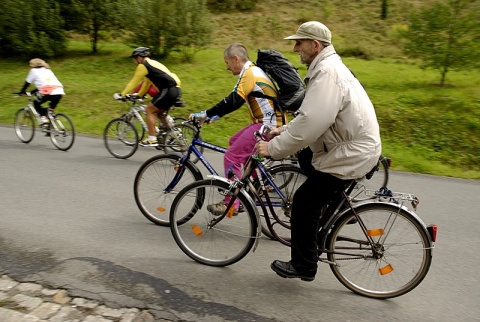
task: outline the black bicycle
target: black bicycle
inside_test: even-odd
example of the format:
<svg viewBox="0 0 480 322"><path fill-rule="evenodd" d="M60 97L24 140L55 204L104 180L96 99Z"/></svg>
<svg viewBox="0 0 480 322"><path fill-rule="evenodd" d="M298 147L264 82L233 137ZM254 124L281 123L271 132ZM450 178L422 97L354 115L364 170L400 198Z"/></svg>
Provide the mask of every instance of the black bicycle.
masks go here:
<svg viewBox="0 0 480 322"><path fill-rule="evenodd" d="M409 202L415 209L419 200L412 194L394 193L384 189L378 193L375 200L371 199L358 203L352 202L351 195L357 183L353 181L346 191L342 191L340 198L334 200L322 210L324 219L318 234L318 245L319 261L329 264L333 273L338 280L349 289L358 294L369 297L383 299L403 295L418 286L427 274L432 260L432 251L436 237L436 225L426 226L413 210L408 209L405 204ZM244 175L231 181L224 178L214 177L189 184L180 191L173 201L170 212L171 232L177 244L185 254L197 262L212 266L224 266L233 264L240 260L256 247L261 235L259 205L263 212L272 206L267 187L272 184L267 177L259 174L261 189L257 190L251 179L252 173L261 173L262 160L254 152L245 166ZM209 210L209 206L224 198L229 195L232 199L222 215L215 215ZM269 216L265 216L265 223L271 234L284 245L290 245L290 241L276 233L276 226L280 220L272 221ZM232 216L233 203L237 198L246 211L236 216Z"/></svg>

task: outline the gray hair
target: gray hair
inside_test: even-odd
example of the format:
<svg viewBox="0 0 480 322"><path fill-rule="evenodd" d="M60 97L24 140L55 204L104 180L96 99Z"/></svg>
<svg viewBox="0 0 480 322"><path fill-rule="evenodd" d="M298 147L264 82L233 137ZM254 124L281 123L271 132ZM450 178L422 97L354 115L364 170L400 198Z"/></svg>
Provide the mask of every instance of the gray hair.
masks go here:
<svg viewBox="0 0 480 322"><path fill-rule="evenodd" d="M248 52L246 48L243 44L237 43L235 43L230 45L225 49L224 54L227 57L231 58L236 55L240 58L240 60L245 62L249 60Z"/></svg>

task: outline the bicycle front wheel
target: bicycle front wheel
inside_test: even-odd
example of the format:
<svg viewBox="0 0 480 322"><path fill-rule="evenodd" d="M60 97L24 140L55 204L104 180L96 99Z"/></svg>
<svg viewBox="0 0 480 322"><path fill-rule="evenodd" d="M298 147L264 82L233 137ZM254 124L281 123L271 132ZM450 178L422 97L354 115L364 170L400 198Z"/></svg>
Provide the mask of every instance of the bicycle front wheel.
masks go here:
<svg viewBox="0 0 480 322"><path fill-rule="evenodd" d="M17 111L15 117L14 126L15 132L17 136L23 143L27 143L31 142L34 136L35 132L35 124L34 117L31 111L27 108L22 108Z"/></svg>
<svg viewBox="0 0 480 322"><path fill-rule="evenodd" d="M281 192L283 196L283 198L277 193L274 187L266 186L266 187L274 212L273 214L270 210L268 214L261 213L261 217L262 233L266 236L272 239L277 239L289 243L290 239L290 222L293 198L294 194L300 185L304 183L307 178L298 166L283 164L267 169L274 183ZM270 218L271 227L268 227L266 215ZM267 203L265 206L268 207Z"/></svg>
<svg viewBox="0 0 480 322"><path fill-rule="evenodd" d="M136 115L127 115L125 120L131 123L136 130L138 135L137 142L142 141L146 136L146 131L141 121L134 116Z"/></svg>
<svg viewBox="0 0 480 322"><path fill-rule="evenodd" d="M49 125L50 134L50 138L53 144L60 150L65 151L69 150L72 146L74 142L75 136L75 131L74 126L71 120L67 115L63 114L56 114L53 118L54 124Z"/></svg>
<svg viewBox="0 0 480 322"><path fill-rule="evenodd" d="M357 214L367 229L365 234L359 224L350 224L354 216L351 211L343 215L335 225L330 234L327 248L332 252L328 254L328 260L336 264L330 266L334 275L342 284L355 293L368 297L382 299L397 297L409 292L419 285L427 274L432 261L432 244L427 232L417 218L407 211L396 206L387 204L372 203L358 208ZM368 242L366 235L373 239L373 245Z"/></svg>
<svg viewBox="0 0 480 322"><path fill-rule="evenodd" d="M110 154L116 158L125 159L131 157L136 151L138 147L138 134L136 129L134 125L127 121L122 118L117 118L110 121L104 129L103 138L106 148Z"/></svg>
<svg viewBox="0 0 480 322"><path fill-rule="evenodd" d="M189 161L185 162L182 168L180 164L181 157L177 155L158 155L149 159L143 163L137 172L134 183L134 194L136 203L141 212L147 219L156 224L162 226L169 226L169 210L173 200L179 191L187 185L203 178L200 171Z"/></svg>
<svg viewBox="0 0 480 322"><path fill-rule="evenodd" d="M258 224L253 206L242 193L237 196L241 204L245 208L245 212L230 216L225 216L215 224L214 220L221 218L214 215L208 210L208 206L221 201L229 191L229 183L213 179L208 179L195 182L181 190L173 202L170 214L171 232L177 244L187 256L200 263L211 266L224 266L234 264L248 254L256 241Z"/></svg>

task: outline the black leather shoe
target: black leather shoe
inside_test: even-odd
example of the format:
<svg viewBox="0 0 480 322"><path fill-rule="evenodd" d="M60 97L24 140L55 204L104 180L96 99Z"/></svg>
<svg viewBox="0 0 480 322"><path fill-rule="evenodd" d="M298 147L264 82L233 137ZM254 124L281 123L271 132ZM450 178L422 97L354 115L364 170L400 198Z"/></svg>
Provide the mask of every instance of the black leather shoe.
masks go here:
<svg viewBox="0 0 480 322"><path fill-rule="evenodd" d="M283 262L276 259L271 265L272 270L276 272L280 276L284 278L299 278L305 281L313 281L315 277L317 269L312 269L303 271L299 271L294 268L291 264L291 262Z"/></svg>

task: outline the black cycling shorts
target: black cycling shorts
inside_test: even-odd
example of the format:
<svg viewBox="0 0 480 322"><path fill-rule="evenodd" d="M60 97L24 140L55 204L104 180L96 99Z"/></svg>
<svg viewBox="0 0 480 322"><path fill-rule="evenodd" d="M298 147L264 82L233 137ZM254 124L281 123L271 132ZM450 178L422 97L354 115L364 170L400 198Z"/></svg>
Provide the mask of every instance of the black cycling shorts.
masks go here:
<svg viewBox="0 0 480 322"><path fill-rule="evenodd" d="M167 111L174 105L176 101L180 99L181 95L181 89L178 87L168 87L170 88L163 89L151 100L152 104L157 108L161 110Z"/></svg>

